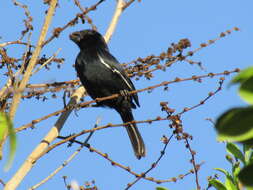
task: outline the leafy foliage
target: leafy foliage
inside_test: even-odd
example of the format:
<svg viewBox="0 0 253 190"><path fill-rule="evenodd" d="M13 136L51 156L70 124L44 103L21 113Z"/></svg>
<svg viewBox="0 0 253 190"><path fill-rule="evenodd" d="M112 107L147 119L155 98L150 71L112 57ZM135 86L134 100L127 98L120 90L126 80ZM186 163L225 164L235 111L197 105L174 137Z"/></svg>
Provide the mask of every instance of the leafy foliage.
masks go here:
<svg viewBox="0 0 253 190"><path fill-rule="evenodd" d="M213 178L209 179L209 186L211 186L218 190L238 190L242 189L243 186L252 186L253 166L253 150L247 145L243 145L243 151L240 150L240 147L235 144L231 143L227 143L226 149L228 153L227 157L226 155L227 160L231 165L231 172L221 168L216 168L214 169L218 171L225 175L225 181L224 183L217 179L218 178ZM248 190L252 188L248 187Z"/></svg>
<svg viewBox="0 0 253 190"><path fill-rule="evenodd" d="M8 133L10 138L9 137L10 141L9 158L7 163L5 167L5 170L7 170L9 169L14 158L15 153L16 149L16 135L13 126L12 122L6 114L2 112L0 112L0 141L3 141L5 137L6 133Z"/></svg>
<svg viewBox="0 0 253 190"><path fill-rule="evenodd" d="M227 111L220 116L217 121L215 126L218 133L218 140L223 141L235 142L236 141L238 142L248 140L253 138L253 116L252 118L253 112L253 107L249 106L250 107L243 107L233 108Z"/></svg>
<svg viewBox="0 0 253 190"><path fill-rule="evenodd" d="M170 190L164 187L156 187L156 190Z"/></svg>
<svg viewBox="0 0 253 190"><path fill-rule="evenodd" d="M223 169L217 168L215 169L223 173L226 177L225 184L216 179L209 180L209 185L214 187L218 190L229 189L236 190L240 190L244 186L248 187L249 190L253 188L253 126L253 109L252 105L253 101L253 66L242 71L232 80L231 84L240 83L239 91L239 95L243 100L251 105L244 107L239 107L230 109L224 113L218 118L216 122L215 127L218 133L218 140L228 142L226 147L227 151L230 155L226 157L232 166L232 172L230 173ZM239 146L230 142L240 142L243 146L243 151L240 150Z"/></svg>

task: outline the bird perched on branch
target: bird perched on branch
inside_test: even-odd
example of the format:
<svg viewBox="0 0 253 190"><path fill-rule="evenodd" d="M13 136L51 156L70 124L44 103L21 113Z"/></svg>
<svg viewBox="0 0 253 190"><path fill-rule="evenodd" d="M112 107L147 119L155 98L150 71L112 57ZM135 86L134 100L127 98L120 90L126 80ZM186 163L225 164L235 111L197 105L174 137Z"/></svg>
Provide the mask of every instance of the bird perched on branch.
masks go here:
<svg viewBox="0 0 253 190"><path fill-rule="evenodd" d="M122 94L116 98L99 102L98 103L99 106L106 106L115 109L120 115L124 123L133 121L134 119L131 108L136 108L136 105L139 106L139 103L137 94L130 94L127 92L135 90L135 88L133 84L122 67L114 56L110 54L108 47L102 35L94 30L83 30L70 34L70 39L77 44L80 49L80 51L76 59L75 68L83 86L84 86L89 95L94 99L109 96L115 94ZM135 154L138 159L145 156L145 146L142 138L134 122L125 126L128 134Z"/></svg>

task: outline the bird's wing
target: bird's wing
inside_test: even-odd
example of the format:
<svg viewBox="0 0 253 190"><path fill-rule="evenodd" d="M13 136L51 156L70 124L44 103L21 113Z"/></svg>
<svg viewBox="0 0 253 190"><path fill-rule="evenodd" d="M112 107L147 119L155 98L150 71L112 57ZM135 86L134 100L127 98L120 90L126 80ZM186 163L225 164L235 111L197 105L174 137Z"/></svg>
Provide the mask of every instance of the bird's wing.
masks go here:
<svg viewBox="0 0 253 190"><path fill-rule="evenodd" d="M118 75L124 82L128 88L127 90L132 91L136 90L132 82L127 75L123 68L119 63L115 57L111 55L108 51L103 51L98 54L98 57L101 63L103 64L114 73ZM137 94L133 94L132 96L134 100L138 107L139 105L140 107Z"/></svg>

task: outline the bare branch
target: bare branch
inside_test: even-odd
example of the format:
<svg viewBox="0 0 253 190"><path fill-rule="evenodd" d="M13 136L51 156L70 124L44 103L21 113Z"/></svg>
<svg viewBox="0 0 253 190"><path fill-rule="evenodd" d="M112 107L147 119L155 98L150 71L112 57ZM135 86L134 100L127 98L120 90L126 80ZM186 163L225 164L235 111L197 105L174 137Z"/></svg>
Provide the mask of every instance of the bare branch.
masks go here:
<svg viewBox="0 0 253 190"><path fill-rule="evenodd" d="M0 102L2 101L6 101L7 103L7 100L10 95L12 91L12 89L11 91L13 84L15 76L16 78L21 72L22 74L24 67L24 63L19 70L13 75L9 75L9 78L4 86L0 91ZM8 131L5 131L5 133L3 137L0 142L0 158L2 158L2 156L3 146L8 136ZM26 44L27 50L25 54L24 59L25 60L27 53L28 49L32 46L30 46L30 42L31 32L28 36L28 43ZM3 108L4 110L4 107Z"/></svg>
<svg viewBox="0 0 253 190"><path fill-rule="evenodd" d="M195 151L191 149L191 147L187 138L185 140L186 146L189 151L191 155L191 162L193 166L194 170L195 178L196 186L197 190L200 190L201 188L199 184L198 173L200 166L200 164L196 164L195 157L196 153Z"/></svg>
<svg viewBox="0 0 253 190"><path fill-rule="evenodd" d="M160 87L165 86L165 87L170 84L175 83L186 81L191 81L189 80L197 81L204 78L213 78L214 76L227 75L228 75L235 72L239 72L239 69L235 69L231 71L225 71L221 73L209 73L205 75L195 76L190 77L181 79L177 78L171 81L165 81L161 83L155 85L129 92L129 94L133 94L145 91L147 91ZM34 126L37 123L64 112L69 109L68 107L61 110L56 111L40 118L34 120L30 123L24 125L18 128L16 128L16 132L18 132ZM73 105L71 106L78 107L86 107L93 103L94 103L115 98L116 98L121 95L119 94L115 94L110 96L99 98L98 98L95 100L87 101L75 106ZM183 109L183 111L181 113L185 111ZM195 106L198 107L198 105ZM187 108L190 109L192 108Z"/></svg>
<svg viewBox="0 0 253 190"><path fill-rule="evenodd" d="M34 150L20 168L13 178L13 179L17 178L17 180L22 180L25 176L32 168L37 160L39 155L44 152L44 151L48 146L59 134L59 132L63 126L63 124L68 116L71 112L71 110L65 112L61 115L47 135L45 136L41 142ZM70 103L69 101L69 105L72 104L73 104L79 101L78 97L74 96L75 97L72 97ZM83 92L85 90L82 88L80 88L78 92L79 93ZM11 182L10 180L8 183Z"/></svg>
<svg viewBox="0 0 253 190"><path fill-rule="evenodd" d="M16 44L25 45L29 45L25 42L23 42L19 40L14 41L6 42L0 44L0 48L2 48L9 45ZM31 47L35 47L33 46L31 45Z"/></svg>
<svg viewBox="0 0 253 190"><path fill-rule="evenodd" d="M22 79L20 84L17 89L18 91L19 92L15 93L13 99L10 110L10 118L13 120L14 117L19 104L22 93L25 88L30 77L33 69L36 63L37 57L39 56L42 46L42 44L45 38L54 13L57 2L57 0L51 0L49 8L44 22L38 42L31 59L24 75L23 79ZM30 159L25 162L25 163L12 178L8 182L5 187L4 190L11 190L16 189L16 188L20 183L32 167L34 163L32 165L28 162L32 160Z"/></svg>
<svg viewBox="0 0 253 190"><path fill-rule="evenodd" d="M43 68L45 66L51 62L58 54L61 50L61 48L59 48L48 60L43 63L40 67L35 70L32 74L33 75Z"/></svg>
<svg viewBox="0 0 253 190"><path fill-rule="evenodd" d="M88 16L86 12L87 12L81 5L79 1L80 0L74 0L75 5L78 7L79 7L79 8L82 12L84 16L83 16L88 22L91 26L93 30L97 30L97 27L92 23L92 19ZM101 0L100 2L102 2Z"/></svg>
<svg viewBox="0 0 253 190"><path fill-rule="evenodd" d="M135 0L128 0L130 1L126 2L124 6L123 7L123 11L125 9L132 4Z"/></svg>
<svg viewBox="0 0 253 190"><path fill-rule="evenodd" d="M25 88L29 80L33 69L36 63L38 57L42 48L42 44L46 36L49 26L51 22L52 17L54 13L57 2L57 0L53 0L51 1L50 2L50 6L43 25L40 36L35 49L32 56L25 73L24 76L16 90L17 90L17 93L14 93L14 95L12 103L10 108L10 112L9 114L11 119L13 120L14 117L20 101L20 99ZM8 183L6 186L8 187Z"/></svg>
<svg viewBox="0 0 253 190"><path fill-rule="evenodd" d="M31 23L33 19L31 16L29 11L27 5L21 3L16 0L12 0L13 4L16 6L18 6L22 8L23 10L24 8L25 16L27 17L24 21L25 25L25 29L21 32L21 36L19 40L21 41L24 38L25 34L31 30L33 30L33 27Z"/></svg>
<svg viewBox="0 0 253 190"><path fill-rule="evenodd" d="M155 162L151 164L151 167L141 174L142 175L136 178L138 179L135 179L132 183L128 183L127 186L128 187L124 189L127 190L129 189L141 179L144 177L152 170L156 167L162 158L165 154L165 151L170 141L173 136L173 134L169 137L171 138L168 138L164 136L163 135L164 143L164 147L160 154L160 155Z"/></svg>
<svg viewBox="0 0 253 190"><path fill-rule="evenodd" d="M119 20L120 16L122 13L124 9L123 9L125 4L124 0L118 0L114 15L113 16L113 17L109 26L105 35L104 34L105 41L108 41L106 42L110 41L110 39L115 30L117 24Z"/></svg>
<svg viewBox="0 0 253 190"><path fill-rule="evenodd" d="M94 131L90 133L90 134L82 144L81 142L81 145L68 159L61 164L61 166L54 170L51 174L41 181L35 185L30 188L29 190L33 190L37 188L48 181L50 179L54 176L62 169L73 160L73 159L82 149L88 142L94 132ZM100 122L100 118L98 118L94 127L95 128L97 127L99 122Z"/></svg>
<svg viewBox="0 0 253 190"><path fill-rule="evenodd" d="M128 166L126 166L113 160L107 153L104 153L100 151L89 145L90 146L84 146L89 149L89 151L93 153L93 152L104 158L106 160L113 166L118 166L116 167L120 168L134 176L138 178L140 178L144 179L148 181L154 182L158 184L162 183L173 182L177 181L178 179L182 179L186 176L187 176L192 173L191 170L185 173L186 174L181 174L177 177L173 177L165 179L157 179L153 177L149 177L142 174L142 173L140 174L134 171Z"/></svg>
<svg viewBox="0 0 253 190"><path fill-rule="evenodd" d="M81 18L89 12L95 10L96 10L97 6L101 4L101 3L105 1L106 0L99 0L97 3L86 9L86 11L80 14L77 14L75 17L62 27L55 28L55 29L52 36L47 39L43 44L42 46L44 46L54 39L55 38L57 38L63 30L64 30L70 26L72 26L77 23L78 19Z"/></svg>

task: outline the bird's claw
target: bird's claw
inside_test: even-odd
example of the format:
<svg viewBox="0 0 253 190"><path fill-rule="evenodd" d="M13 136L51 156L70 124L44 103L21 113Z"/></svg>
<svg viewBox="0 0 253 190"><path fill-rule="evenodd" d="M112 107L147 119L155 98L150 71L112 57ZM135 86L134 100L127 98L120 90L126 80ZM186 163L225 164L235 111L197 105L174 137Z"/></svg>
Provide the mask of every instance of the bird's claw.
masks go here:
<svg viewBox="0 0 253 190"><path fill-rule="evenodd" d="M120 90L120 94L123 98L124 97L125 100L129 100L130 96L130 94L128 90Z"/></svg>

